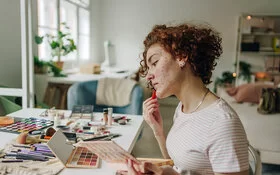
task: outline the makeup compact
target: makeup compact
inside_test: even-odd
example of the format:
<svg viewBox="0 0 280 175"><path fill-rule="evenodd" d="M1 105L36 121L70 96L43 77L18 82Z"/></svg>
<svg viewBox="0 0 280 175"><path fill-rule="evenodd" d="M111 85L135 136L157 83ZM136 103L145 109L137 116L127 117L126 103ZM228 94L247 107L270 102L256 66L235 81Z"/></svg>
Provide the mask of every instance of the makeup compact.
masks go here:
<svg viewBox="0 0 280 175"><path fill-rule="evenodd" d="M41 130L45 128L49 127L53 125L53 121L45 119L41 119L32 117L26 118L22 118L14 117L13 120L14 121L13 123L11 122L10 124L3 127L0 127L0 131L14 133L18 134L19 133L24 132L28 132Z"/></svg>
<svg viewBox="0 0 280 175"><path fill-rule="evenodd" d="M3 126L5 126L10 125L14 123L14 118L13 117L5 116L0 116L0 127Z"/></svg>
<svg viewBox="0 0 280 175"><path fill-rule="evenodd" d="M88 150L87 148L83 147L76 147L71 144L61 130L60 129L56 131L56 132L48 142L47 145L56 156L66 167L75 168L75 167L80 168L98 168L99 166L100 158L95 154Z"/></svg>

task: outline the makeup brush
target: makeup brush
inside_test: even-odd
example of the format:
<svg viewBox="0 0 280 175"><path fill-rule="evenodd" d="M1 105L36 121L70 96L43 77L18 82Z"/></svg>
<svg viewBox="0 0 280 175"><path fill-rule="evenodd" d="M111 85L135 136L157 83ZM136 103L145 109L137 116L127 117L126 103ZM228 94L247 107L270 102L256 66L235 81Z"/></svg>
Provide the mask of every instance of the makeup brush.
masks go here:
<svg viewBox="0 0 280 175"><path fill-rule="evenodd" d="M29 136L27 132L24 132L20 133L16 140L17 143L22 144L31 144L41 142L47 142L49 141L45 139L41 139L37 136L31 137L33 136Z"/></svg>

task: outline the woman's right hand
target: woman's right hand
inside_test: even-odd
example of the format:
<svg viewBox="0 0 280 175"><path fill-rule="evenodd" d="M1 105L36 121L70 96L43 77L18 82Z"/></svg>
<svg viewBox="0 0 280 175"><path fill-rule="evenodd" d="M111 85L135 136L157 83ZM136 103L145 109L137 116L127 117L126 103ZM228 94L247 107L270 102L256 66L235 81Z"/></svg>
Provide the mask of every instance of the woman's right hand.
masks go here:
<svg viewBox="0 0 280 175"><path fill-rule="evenodd" d="M157 98L153 99L152 98L148 98L148 99L144 101L143 106L143 116L145 120L152 129L155 135L159 135L163 134L163 125L162 118L159 111L159 104Z"/></svg>

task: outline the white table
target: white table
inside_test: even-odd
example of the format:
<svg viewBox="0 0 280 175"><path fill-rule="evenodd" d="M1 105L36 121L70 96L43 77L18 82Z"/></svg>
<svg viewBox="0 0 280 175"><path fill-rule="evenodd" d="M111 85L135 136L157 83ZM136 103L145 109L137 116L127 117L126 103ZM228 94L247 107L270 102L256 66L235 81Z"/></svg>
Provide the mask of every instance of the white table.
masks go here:
<svg viewBox="0 0 280 175"><path fill-rule="evenodd" d="M110 132L115 133L121 134L121 136L114 139L113 140L123 148L128 151L131 152L143 127L143 117L140 115L124 115L126 116L132 120L126 125L122 125L114 124L109 128ZM115 170L108 165L105 161L101 161L100 168L96 169L90 169L70 168L66 168L59 174L66 175L89 174L98 174L111 175L109 174L115 175L116 170ZM27 118L30 117L43 118L47 119L49 118L42 117L38 117L41 113L45 111L44 109L36 109L32 108L32 109L28 108L30 109L23 109L19 111L9 114L8 116ZM0 148L4 148L5 144L9 142L17 137L17 134L8 133L4 132L0 132L0 136L1 140L0 144ZM102 114L100 113L94 113L94 117L96 118L100 118ZM68 117L72 113L69 111L65 111L65 116ZM121 114L116 114L117 117Z"/></svg>
<svg viewBox="0 0 280 175"><path fill-rule="evenodd" d="M72 84L77 82L81 82L94 80L98 80L102 78L108 78L106 77L115 78L125 78L130 76L134 73L131 71L126 71L122 73L110 72L103 72L100 74L86 74L80 73L70 74L66 76L68 77L48 77L47 81L53 83L57 83Z"/></svg>
<svg viewBox="0 0 280 175"><path fill-rule="evenodd" d="M276 164L280 165L280 125L280 113L274 114L268 114L266 115L258 113L257 110L258 104L253 105L249 103L236 103L234 99L228 95L225 91L222 91L220 95L222 98L226 100L237 113L242 121L244 127L249 141L251 145L259 151L261 156L261 160L263 163Z"/></svg>

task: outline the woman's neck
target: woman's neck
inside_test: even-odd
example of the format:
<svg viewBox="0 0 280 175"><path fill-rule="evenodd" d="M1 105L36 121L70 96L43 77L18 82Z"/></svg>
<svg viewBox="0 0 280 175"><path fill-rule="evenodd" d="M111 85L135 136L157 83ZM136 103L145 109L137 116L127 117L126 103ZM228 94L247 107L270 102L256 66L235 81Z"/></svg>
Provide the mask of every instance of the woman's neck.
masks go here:
<svg viewBox="0 0 280 175"><path fill-rule="evenodd" d="M191 113L195 111L200 109L200 107L206 98L209 93L208 92L207 94L208 90L203 83L199 77L191 77L181 83L180 89L179 89L177 94L176 95L178 99L182 102L182 111L185 113Z"/></svg>

